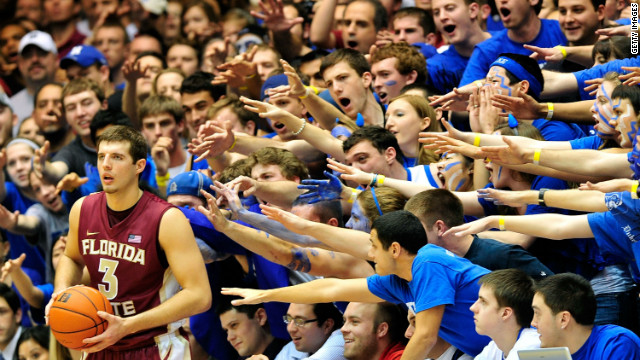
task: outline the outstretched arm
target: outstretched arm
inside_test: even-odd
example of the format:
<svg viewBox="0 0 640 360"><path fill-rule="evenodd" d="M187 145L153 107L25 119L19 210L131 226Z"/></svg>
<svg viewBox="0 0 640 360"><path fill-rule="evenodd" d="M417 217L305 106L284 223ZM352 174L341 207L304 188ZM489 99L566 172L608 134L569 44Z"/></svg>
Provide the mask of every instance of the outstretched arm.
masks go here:
<svg viewBox="0 0 640 360"><path fill-rule="evenodd" d="M589 190L579 190L549 190L543 193L543 199L546 206L585 212L603 212L608 210L605 204L605 194L599 191ZM539 199L540 191L531 190L521 191L512 191L492 189L479 189L478 196L497 203L503 205L515 207L532 204L539 204Z"/></svg>
<svg viewBox="0 0 640 360"><path fill-rule="evenodd" d="M321 0L311 23L310 32L310 41L317 46L324 49L331 49L336 47L336 41L335 37L331 31L334 23L334 15L337 4L337 0Z"/></svg>
<svg viewBox="0 0 640 360"><path fill-rule="evenodd" d="M221 293L225 295L235 295L240 296L244 299L234 300L231 302L235 306L246 304L257 304L267 302L283 302L305 304L321 303L339 301L362 302L374 303L384 301L369 291L366 278L354 279L332 279L320 279L298 285L274 289L266 290L231 288L223 288Z"/></svg>

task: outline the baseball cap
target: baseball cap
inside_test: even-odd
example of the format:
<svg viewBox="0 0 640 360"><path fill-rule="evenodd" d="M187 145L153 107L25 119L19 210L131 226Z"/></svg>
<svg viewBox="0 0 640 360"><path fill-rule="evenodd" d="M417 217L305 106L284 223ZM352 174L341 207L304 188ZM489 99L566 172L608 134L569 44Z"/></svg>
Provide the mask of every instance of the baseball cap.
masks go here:
<svg viewBox="0 0 640 360"><path fill-rule="evenodd" d="M12 112L13 112L8 95L6 93L2 92L1 94L0 92L0 104L6 106L10 108Z"/></svg>
<svg viewBox="0 0 640 360"><path fill-rule="evenodd" d="M92 46L88 45L79 45L72 48L70 52L61 60L60 65L61 69L67 69L70 65L77 64L84 68L88 67L96 63L100 63L102 65L107 65L107 61L104 55L96 48Z"/></svg>
<svg viewBox="0 0 640 360"><path fill-rule="evenodd" d="M190 195L205 199L200 192L200 190L204 190L212 194L213 194L213 190L210 189L210 185L214 185L209 177L202 173L197 171L189 171L180 174L170 180L167 189L167 196L174 195Z"/></svg>
<svg viewBox="0 0 640 360"><path fill-rule="evenodd" d="M277 74L279 75L274 75L268 78L264 83L261 89L261 101L268 101L268 95L266 94L268 90L280 86L289 84L287 76L283 74Z"/></svg>
<svg viewBox="0 0 640 360"><path fill-rule="evenodd" d="M47 52L50 52L57 55L58 53L55 43L52 38L48 33L39 30L35 30L28 33L21 38L19 45L19 53L21 54L26 47L30 45L33 45Z"/></svg>
<svg viewBox="0 0 640 360"><path fill-rule="evenodd" d="M139 2L145 10L156 15L161 15L165 13L167 8L167 5L168 1L166 0L139 0Z"/></svg>

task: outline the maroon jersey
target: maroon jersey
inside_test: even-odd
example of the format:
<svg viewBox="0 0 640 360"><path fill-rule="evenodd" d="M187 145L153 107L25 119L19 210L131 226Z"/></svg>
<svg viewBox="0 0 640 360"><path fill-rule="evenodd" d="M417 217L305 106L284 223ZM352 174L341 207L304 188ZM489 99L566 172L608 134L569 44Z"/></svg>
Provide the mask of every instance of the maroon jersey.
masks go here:
<svg viewBox="0 0 640 360"><path fill-rule="evenodd" d="M170 270L158 240L159 225L163 215L172 205L145 191L130 215L112 227L109 224L106 199L104 191L86 197L82 205L78 229L79 249L90 274L91 286L97 289L109 299L116 315L123 317L131 316L154 308L177 292L178 285ZM113 350L125 350L152 344L155 336L175 330L174 327L159 327L126 336L109 348Z"/></svg>

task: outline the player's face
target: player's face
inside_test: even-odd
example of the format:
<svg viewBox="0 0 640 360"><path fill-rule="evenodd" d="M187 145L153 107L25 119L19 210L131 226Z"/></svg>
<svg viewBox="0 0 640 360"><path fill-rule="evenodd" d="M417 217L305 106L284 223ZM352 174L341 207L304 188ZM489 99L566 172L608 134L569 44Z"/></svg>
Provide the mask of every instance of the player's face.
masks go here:
<svg viewBox="0 0 640 360"><path fill-rule="evenodd" d="M182 82L184 79L182 75L178 73L171 72L159 74L156 80L156 90L157 94L174 98L176 101L181 102L181 96L180 89Z"/></svg>
<svg viewBox="0 0 640 360"><path fill-rule="evenodd" d="M596 11L591 2L580 0L560 0L558 4L559 15L558 20L565 36L571 45L588 45L592 44L594 40L597 40L597 36L594 31L600 27L600 23L604 17L604 10Z"/></svg>
<svg viewBox="0 0 640 360"><path fill-rule="evenodd" d="M619 133L611 123L612 118L614 117L612 105L612 101L610 95L615 87L615 85L609 81L605 81L597 88L596 98L593 105L590 110L591 110L592 116L596 123L594 126L596 133L601 139L613 139L617 141L619 137Z"/></svg>
<svg viewBox="0 0 640 360"><path fill-rule="evenodd" d="M256 313L253 318L249 318L245 313L232 309L220 315L220 320L223 328L227 333L227 339L241 357L260 354L266 346L265 339L265 332L262 327L266 321L266 317L261 314ZM257 310L262 312L265 310Z"/></svg>
<svg viewBox="0 0 640 360"><path fill-rule="evenodd" d="M388 104L391 99L399 95L403 87L409 83L413 83L409 80L410 75L402 75L397 69L398 58L392 57L374 63L371 67L371 71L374 77L373 84L373 88L380 98L381 102L384 104Z"/></svg>
<svg viewBox="0 0 640 360"><path fill-rule="evenodd" d="M375 270L377 274L382 276L392 274L395 267L393 260L391 254L390 256L391 247L385 250L377 236L377 231L374 229L372 229L370 235L370 240L371 244L368 255L375 263Z"/></svg>
<svg viewBox="0 0 640 360"><path fill-rule="evenodd" d="M542 295L535 293L532 304L534 316L531 323L532 327L535 327L540 335L541 348L563 346L557 341L561 339L560 332L560 321L561 313L553 314L551 309L547 306Z"/></svg>
<svg viewBox="0 0 640 360"><path fill-rule="evenodd" d="M137 178L138 174L144 170L145 160L140 159L136 165L130 153L130 144L127 142L101 142L98 149L97 164L102 185L105 193L110 194L114 193L128 185Z"/></svg>
<svg viewBox="0 0 640 360"><path fill-rule="evenodd" d="M351 217L345 225L345 227L355 230L363 231L367 233L371 231L371 222L363 211L359 201L354 201L351 211Z"/></svg>
<svg viewBox="0 0 640 360"><path fill-rule="evenodd" d="M105 107L98 99L93 91L88 90L75 94L66 96L63 100L65 115L67 121L77 135L84 137L90 136L90 124L97 112Z"/></svg>
<svg viewBox="0 0 640 360"><path fill-rule="evenodd" d="M29 187L29 179L28 175L31 168L31 159L34 153L33 149L27 144L16 143L6 149L6 168L12 182L18 187L23 189Z"/></svg>
<svg viewBox="0 0 640 360"><path fill-rule="evenodd" d="M287 326L287 330L291 337L295 347L299 351L312 353L317 351L327 339L328 335L319 325L317 321L308 322L302 326L297 326L292 320ZM316 316L313 311L313 305L305 304L291 304L286 314L293 319L301 319L304 321L316 319Z"/></svg>
<svg viewBox="0 0 640 360"><path fill-rule="evenodd" d="M324 70L323 77L332 97L338 104L345 114L353 119L357 117L358 112L363 113L367 98L367 91L371 83L371 73L365 73L361 77L346 61L342 61Z"/></svg>
<svg viewBox="0 0 640 360"><path fill-rule="evenodd" d="M148 116L142 119L142 133L150 147L154 146L160 137L167 137L173 139L173 146L169 150L170 153L175 149L179 148L180 144L180 135L184 129L183 128L183 122L177 123L172 115L167 113L163 113L161 114Z"/></svg>
<svg viewBox="0 0 640 360"><path fill-rule="evenodd" d="M472 18L478 17L477 10L472 10L469 6L465 4L464 0L433 0L433 14L435 26L449 43L454 45L466 41L473 28Z"/></svg>
<svg viewBox="0 0 640 360"><path fill-rule="evenodd" d="M613 108L615 116L611 123L615 125L616 130L620 132L620 146L623 148L631 148L638 129L638 119L632 104L629 99L623 99L617 98L613 100Z"/></svg>
<svg viewBox="0 0 640 360"><path fill-rule="evenodd" d="M451 153L448 153L444 155L443 159L436 164L438 170L437 175L438 179L441 181L445 188L451 191L467 191L472 184L471 171L468 167L463 155Z"/></svg>
<svg viewBox="0 0 640 360"><path fill-rule="evenodd" d="M427 42L425 38L427 34L424 34L424 30L419 24L419 18L412 16L404 16L406 17L396 18L393 22L394 42L398 42L402 41L406 42L410 44Z"/></svg>
<svg viewBox="0 0 640 360"><path fill-rule="evenodd" d="M373 21L375 13L374 6L368 3L356 1L348 5L344 14L343 25L343 36L345 48L350 48L365 54L369 52L370 47L376 42L376 29Z"/></svg>
<svg viewBox="0 0 640 360"><path fill-rule="evenodd" d="M196 134L202 124L203 125L207 120L207 111L210 105L214 104L214 100L208 91L204 90L194 93L183 93L181 97L181 103L184 113L185 120L190 130L194 134Z"/></svg>
<svg viewBox="0 0 640 360"><path fill-rule="evenodd" d="M5 299L0 297L0 345L5 347L9 344L16 332L18 328L21 317L21 312L19 309L15 314Z"/></svg>
<svg viewBox="0 0 640 360"><path fill-rule="evenodd" d="M19 360L49 360L49 355L48 349L44 348L33 339L29 339L21 343L18 350Z"/></svg>
<svg viewBox="0 0 640 360"><path fill-rule="evenodd" d="M398 99L389 104L385 117L385 128L394 134L398 142L401 149L411 149L415 150L418 146L418 135L420 131L424 131L428 126L430 122L430 118L421 118L411 104L403 99Z"/></svg>
<svg viewBox="0 0 640 360"><path fill-rule="evenodd" d="M44 207L53 212L56 213L64 211L65 207L61 197L56 194L56 188L55 184L49 183L43 179L40 179L33 171L30 175L30 184L36 198Z"/></svg>
<svg viewBox="0 0 640 360"><path fill-rule="evenodd" d="M372 173L382 174L386 176L389 172L390 161L395 161L396 158L389 160L385 153L380 153L367 139L358 143L349 149L346 154L346 160L347 164L365 172Z"/></svg>
<svg viewBox="0 0 640 360"><path fill-rule="evenodd" d="M376 316L376 312L377 304L372 304L350 302L344 313L344 324L341 329L344 340L344 357L348 359L361 359L368 355L375 354L377 350L377 343L376 332L374 326L374 320Z"/></svg>
<svg viewBox="0 0 640 360"><path fill-rule="evenodd" d="M477 300L470 308L474 315L475 331L481 335L491 335L493 330L495 331L500 322L500 313L503 309L499 306L496 298L495 297L493 289L486 286L482 285L479 291Z"/></svg>

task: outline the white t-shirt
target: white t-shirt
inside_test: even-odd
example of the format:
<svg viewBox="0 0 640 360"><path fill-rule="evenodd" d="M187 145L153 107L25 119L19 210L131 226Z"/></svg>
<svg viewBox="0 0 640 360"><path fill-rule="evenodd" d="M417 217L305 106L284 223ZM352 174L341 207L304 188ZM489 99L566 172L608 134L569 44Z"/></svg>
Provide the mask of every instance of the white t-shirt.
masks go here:
<svg viewBox="0 0 640 360"><path fill-rule="evenodd" d="M518 350L536 349L540 348L540 342L539 335L536 329L530 328L524 328L522 331L514 346L505 358L503 352L499 349L494 341L491 341L483 350L480 354L475 357L475 360L519 360L517 353Z"/></svg>
<svg viewBox="0 0 640 360"><path fill-rule="evenodd" d="M447 350L440 355L437 359L425 359L428 360L452 360L458 349L454 346L450 346ZM472 356L466 354L462 354L462 355L454 359L457 360L473 360Z"/></svg>
<svg viewBox="0 0 640 360"><path fill-rule="evenodd" d="M292 341L285 345L275 359L276 360L346 360L343 356L344 350L344 339L340 329L336 329L329 337L318 351L311 355L296 350Z"/></svg>

